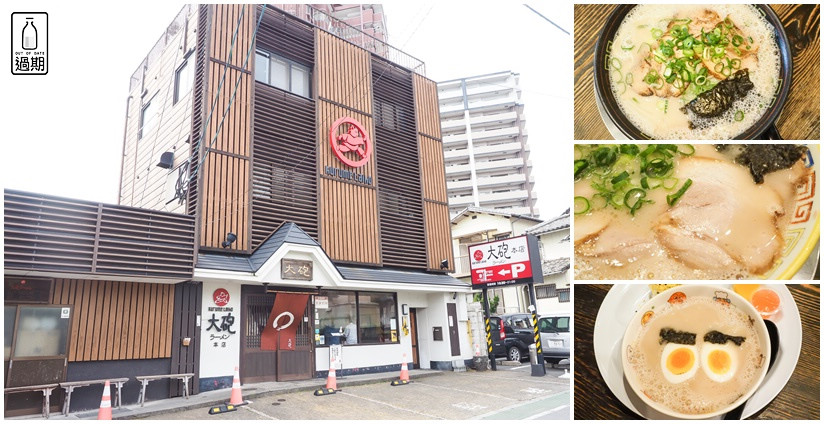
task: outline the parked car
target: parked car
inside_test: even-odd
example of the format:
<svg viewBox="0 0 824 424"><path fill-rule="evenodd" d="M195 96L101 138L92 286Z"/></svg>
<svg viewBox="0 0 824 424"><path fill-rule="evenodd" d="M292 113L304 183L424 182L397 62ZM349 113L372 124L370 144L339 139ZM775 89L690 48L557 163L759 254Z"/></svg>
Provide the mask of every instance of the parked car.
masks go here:
<svg viewBox="0 0 824 424"><path fill-rule="evenodd" d="M557 363L562 359L570 359L570 314L555 314L554 315L541 317L538 321L542 348L544 357L547 362Z"/></svg>
<svg viewBox="0 0 824 424"><path fill-rule="evenodd" d="M530 344L534 343L534 339L531 318L531 314L523 313L514 313L510 314L503 314L497 317L490 317L490 326L493 332L493 352L496 357L501 356L506 356L508 360L519 361L529 357L528 348ZM501 339L501 332L504 336L504 341L503 346L495 346L495 341Z"/></svg>

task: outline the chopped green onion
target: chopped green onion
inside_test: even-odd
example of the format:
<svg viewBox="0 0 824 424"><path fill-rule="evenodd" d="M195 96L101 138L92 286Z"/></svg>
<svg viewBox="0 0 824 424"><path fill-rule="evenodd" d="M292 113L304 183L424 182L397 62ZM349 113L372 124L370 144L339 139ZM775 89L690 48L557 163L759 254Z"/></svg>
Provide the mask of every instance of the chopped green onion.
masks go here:
<svg viewBox="0 0 824 424"><path fill-rule="evenodd" d="M729 61L729 63L730 67L734 69L739 69L741 64L741 60L736 58L735 58Z"/></svg>
<svg viewBox="0 0 824 424"><path fill-rule="evenodd" d="M693 180L687 179L684 183L682 187L675 193L671 195L667 195L667 202L669 206L673 206L683 195L691 185Z"/></svg>
<svg viewBox="0 0 824 424"><path fill-rule="evenodd" d="M626 193L623 200L624 205L630 208L631 215L634 215L637 210L642 206L645 201L643 200L647 194L645 190L638 188L633 188Z"/></svg>
<svg viewBox="0 0 824 424"><path fill-rule="evenodd" d="M637 144L620 144L619 149L620 153L625 154L636 156L638 155L640 150Z"/></svg>
<svg viewBox="0 0 824 424"><path fill-rule="evenodd" d="M649 189L648 178L646 177L642 177L640 182L643 189Z"/></svg>
<svg viewBox="0 0 824 424"><path fill-rule="evenodd" d="M586 160L584 159L574 160L574 177L577 179L582 172L588 168L589 164L590 163Z"/></svg>
<svg viewBox="0 0 824 424"><path fill-rule="evenodd" d="M707 80L706 76L700 75L696 77L694 81L697 85L701 85L702 86L706 84Z"/></svg>
<svg viewBox="0 0 824 424"><path fill-rule="evenodd" d="M623 171L623 172L616 176L612 178L611 182L613 185L617 185L619 183L623 181L628 180L629 176L629 174L627 171Z"/></svg>
<svg viewBox="0 0 824 424"><path fill-rule="evenodd" d="M654 39L658 39L663 35L663 31L657 28L652 28L651 31L651 33Z"/></svg>
<svg viewBox="0 0 824 424"><path fill-rule="evenodd" d="M574 199L574 214L577 215L583 214L589 211L591 207L589 200L587 198L580 196L575 196Z"/></svg>
<svg viewBox="0 0 824 424"><path fill-rule="evenodd" d="M677 185L679 181L678 178L670 177L671 178L667 178L662 181L661 185L664 189L669 190L673 189Z"/></svg>
<svg viewBox="0 0 824 424"><path fill-rule="evenodd" d="M664 176L670 171L672 167L671 163L659 158L651 160L644 169L644 171L648 176L655 177L659 178Z"/></svg>
<svg viewBox="0 0 824 424"><path fill-rule="evenodd" d="M744 41L743 37L739 35L735 35L732 39L732 44L737 47L738 46L740 46L743 42Z"/></svg>
<svg viewBox="0 0 824 424"><path fill-rule="evenodd" d="M668 104L668 100L664 99L665 100L659 100L657 104L657 108L665 113L667 112Z"/></svg>
<svg viewBox="0 0 824 424"><path fill-rule="evenodd" d="M735 121L742 121L744 118L744 112L740 110L737 110L734 116Z"/></svg>
<svg viewBox="0 0 824 424"><path fill-rule="evenodd" d="M617 156L615 152L612 148L608 147L601 147L593 152L593 159L595 160L595 164L600 167L606 167L612 165L617 160Z"/></svg>
<svg viewBox="0 0 824 424"><path fill-rule="evenodd" d="M681 145L685 147L683 151L680 147L677 152L684 156L690 156L694 154L695 152L695 147L691 144L684 144L686 145Z"/></svg>
<svg viewBox="0 0 824 424"><path fill-rule="evenodd" d="M620 70L621 70L622 65L620 60L614 57L610 60L611 69Z"/></svg>

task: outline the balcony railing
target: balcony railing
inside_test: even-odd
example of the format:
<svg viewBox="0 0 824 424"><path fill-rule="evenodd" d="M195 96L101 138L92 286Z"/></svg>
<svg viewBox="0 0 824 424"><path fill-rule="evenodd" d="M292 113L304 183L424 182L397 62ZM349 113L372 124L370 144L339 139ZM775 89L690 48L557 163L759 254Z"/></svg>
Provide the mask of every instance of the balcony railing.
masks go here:
<svg viewBox="0 0 824 424"><path fill-rule="evenodd" d="M90 274L113 276L184 280L192 277L194 264L194 242L195 220L193 216L122 206L105 204L12 190L4 190L4 270L11 270Z"/></svg>
<svg viewBox="0 0 824 424"><path fill-rule="evenodd" d="M308 22L313 25L336 36L354 44L421 75L425 76L425 66L422 61L392 46L387 43L364 32L308 4L275 4L279 9Z"/></svg>

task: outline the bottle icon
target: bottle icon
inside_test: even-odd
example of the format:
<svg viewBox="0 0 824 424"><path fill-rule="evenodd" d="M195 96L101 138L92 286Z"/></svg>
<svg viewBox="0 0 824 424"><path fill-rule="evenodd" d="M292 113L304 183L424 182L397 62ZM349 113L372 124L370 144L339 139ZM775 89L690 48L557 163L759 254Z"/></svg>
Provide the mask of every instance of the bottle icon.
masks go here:
<svg viewBox="0 0 824 424"><path fill-rule="evenodd" d="M30 18L26 17L26 23L22 31L22 46L24 50L33 50L37 48L37 30L33 23L34 18Z"/></svg>

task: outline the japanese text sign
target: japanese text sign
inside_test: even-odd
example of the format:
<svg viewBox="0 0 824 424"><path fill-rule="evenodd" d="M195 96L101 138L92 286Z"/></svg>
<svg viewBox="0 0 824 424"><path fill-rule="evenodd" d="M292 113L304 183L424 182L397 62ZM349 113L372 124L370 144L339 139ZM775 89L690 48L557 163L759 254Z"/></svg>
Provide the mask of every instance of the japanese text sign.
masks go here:
<svg viewBox="0 0 824 424"><path fill-rule="evenodd" d="M543 282L537 238L531 235L527 235L502 240L498 240L469 246L470 268L473 287L478 288L493 287L514 284L523 284L533 282Z"/></svg>
<svg viewBox="0 0 824 424"><path fill-rule="evenodd" d="M313 268L313 263L309 260L303 260L287 259L281 259L281 278L285 280L302 280L311 281L313 278L312 274Z"/></svg>

